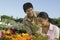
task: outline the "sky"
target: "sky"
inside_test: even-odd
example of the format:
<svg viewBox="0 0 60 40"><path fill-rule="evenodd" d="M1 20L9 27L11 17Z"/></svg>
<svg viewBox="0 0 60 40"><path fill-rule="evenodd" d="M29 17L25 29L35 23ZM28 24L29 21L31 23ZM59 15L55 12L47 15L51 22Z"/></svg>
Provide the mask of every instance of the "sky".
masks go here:
<svg viewBox="0 0 60 40"><path fill-rule="evenodd" d="M38 12L44 11L48 13L49 17L54 18L59 18L60 16L60 0L0 0L0 16L5 15L9 16L13 16L15 18L24 18L26 15L24 11L23 10L23 4L27 2L33 3L32 4L33 6L35 11L40 11Z"/></svg>

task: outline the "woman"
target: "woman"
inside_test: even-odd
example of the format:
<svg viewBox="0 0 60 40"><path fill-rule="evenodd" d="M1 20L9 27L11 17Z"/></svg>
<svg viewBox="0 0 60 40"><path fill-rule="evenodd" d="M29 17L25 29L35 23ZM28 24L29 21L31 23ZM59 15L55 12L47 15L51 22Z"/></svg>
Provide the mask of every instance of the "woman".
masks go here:
<svg viewBox="0 0 60 40"><path fill-rule="evenodd" d="M53 20L49 18L48 14L45 12L40 12L37 17L38 17L38 19L43 25L41 28L40 32L39 30L38 33L42 34L40 33L47 35L48 35L49 39L50 40L55 40L59 39L59 28L55 25L53 24Z"/></svg>

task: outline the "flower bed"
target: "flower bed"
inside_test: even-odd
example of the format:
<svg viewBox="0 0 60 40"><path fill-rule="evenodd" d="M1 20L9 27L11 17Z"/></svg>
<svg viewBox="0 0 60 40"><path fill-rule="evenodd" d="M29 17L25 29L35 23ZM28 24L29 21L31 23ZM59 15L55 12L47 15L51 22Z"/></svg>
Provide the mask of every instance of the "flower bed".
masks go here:
<svg viewBox="0 0 60 40"><path fill-rule="evenodd" d="M48 40L48 37L46 37L40 34L30 35L26 33L19 34L17 33L15 34L11 35L13 34L9 35L4 35L2 39L7 40L46 40L44 39Z"/></svg>
<svg viewBox="0 0 60 40"><path fill-rule="evenodd" d="M9 35L5 35L2 37L10 40L30 40L31 38L31 36L30 35L26 33L24 34L25 33L20 34L16 33L17 34Z"/></svg>

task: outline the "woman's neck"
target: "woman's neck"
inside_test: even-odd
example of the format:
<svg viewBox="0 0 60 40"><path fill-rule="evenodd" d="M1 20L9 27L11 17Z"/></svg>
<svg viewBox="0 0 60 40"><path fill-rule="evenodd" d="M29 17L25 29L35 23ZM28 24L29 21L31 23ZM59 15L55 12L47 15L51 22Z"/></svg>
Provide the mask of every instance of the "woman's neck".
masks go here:
<svg viewBox="0 0 60 40"><path fill-rule="evenodd" d="M43 33L47 34L47 33L49 29L50 23L47 23L47 25L43 27Z"/></svg>

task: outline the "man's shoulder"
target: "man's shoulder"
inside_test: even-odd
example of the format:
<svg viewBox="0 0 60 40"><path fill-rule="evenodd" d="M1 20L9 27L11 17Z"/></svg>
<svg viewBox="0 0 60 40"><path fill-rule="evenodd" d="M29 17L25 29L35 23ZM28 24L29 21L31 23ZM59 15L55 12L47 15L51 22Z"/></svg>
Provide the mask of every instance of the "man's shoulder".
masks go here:
<svg viewBox="0 0 60 40"><path fill-rule="evenodd" d="M37 15L41 12L37 11L34 11L34 16L37 17Z"/></svg>
<svg viewBox="0 0 60 40"><path fill-rule="evenodd" d="M27 15L26 17L25 15L24 20L28 19Z"/></svg>
<svg viewBox="0 0 60 40"><path fill-rule="evenodd" d="M38 11L34 11L36 14L37 15L41 12Z"/></svg>
<svg viewBox="0 0 60 40"><path fill-rule="evenodd" d="M29 22L27 21L28 17L26 15L23 19L23 23Z"/></svg>
<svg viewBox="0 0 60 40"><path fill-rule="evenodd" d="M40 12L38 11L34 11L37 16ZM27 15L23 18L28 18Z"/></svg>
<svg viewBox="0 0 60 40"><path fill-rule="evenodd" d="M33 11L35 12L34 15L36 16L41 12L37 11ZM24 18L24 20L28 19L27 14Z"/></svg>

